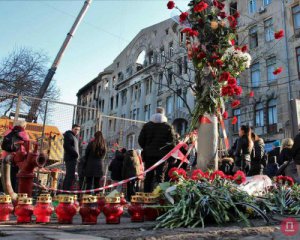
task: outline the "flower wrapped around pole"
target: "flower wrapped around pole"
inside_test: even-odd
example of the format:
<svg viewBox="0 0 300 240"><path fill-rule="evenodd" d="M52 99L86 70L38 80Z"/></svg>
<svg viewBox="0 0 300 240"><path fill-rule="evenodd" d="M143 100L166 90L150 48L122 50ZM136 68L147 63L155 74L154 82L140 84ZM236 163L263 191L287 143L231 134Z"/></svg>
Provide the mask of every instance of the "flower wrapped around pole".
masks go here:
<svg viewBox="0 0 300 240"><path fill-rule="evenodd" d="M237 46L237 20L240 15L237 11L233 15L228 15L225 11L225 3L219 0L203 1L190 1L188 5L190 11L182 12L180 16L180 22L183 26L182 33L186 34L186 45L188 58L192 61L195 79L195 83L192 87L195 97L195 105L192 118L191 129L198 128L198 152L197 167L206 170L210 168L217 169L218 133L218 122L217 117L225 111L225 102L237 100L242 93L242 88L238 84L236 79L244 70L250 67L251 57L247 52L247 46ZM176 7L176 2L170 1L168 5L169 10Z"/></svg>

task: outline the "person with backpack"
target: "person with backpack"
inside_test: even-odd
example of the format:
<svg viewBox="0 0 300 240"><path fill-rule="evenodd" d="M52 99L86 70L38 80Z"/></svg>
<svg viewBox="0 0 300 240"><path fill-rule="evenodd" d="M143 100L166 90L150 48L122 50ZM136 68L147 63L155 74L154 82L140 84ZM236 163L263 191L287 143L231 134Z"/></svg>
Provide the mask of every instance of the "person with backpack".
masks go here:
<svg viewBox="0 0 300 240"><path fill-rule="evenodd" d="M91 189L95 189L100 187L100 180L103 176L104 170L103 164L107 149L105 141L101 131L97 131L94 135L94 140L89 143L85 152L85 156L83 168L83 172L86 179L86 186L88 190Z"/></svg>
<svg viewBox="0 0 300 240"><path fill-rule="evenodd" d="M122 171L122 175L123 179L127 179L132 177L140 175L142 173L141 171L141 167L139 158L136 151L134 150L128 150L125 155L124 160L123 168ZM135 194L136 191L138 191L137 186L137 181L136 179L128 182L127 183L127 193L126 197L129 202L131 200L131 196ZM139 176L139 178L142 178L142 176Z"/></svg>
<svg viewBox="0 0 300 240"><path fill-rule="evenodd" d="M254 133L251 133L251 137L253 142L254 142L254 146L252 151L251 154L251 163L250 170L248 174L248 176L261 175L263 171L264 165L263 167L264 157L265 150L264 149L265 145L263 139Z"/></svg>
<svg viewBox="0 0 300 240"><path fill-rule="evenodd" d="M120 149L122 150L116 150L114 159L111 162L108 168L109 171L111 171L111 181L112 179L115 183L120 181L123 180L122 173L123 167L124 157L126 153L126 149L124 148ZM119 185L117 188L118 192L122 190L122 185Z"/></svg>
<svg viewBox="0 0 300 240"><path fill-rule="evenodd" d="M29 152L29 137L25 130L26 126L26 122L21 120L18 120L14 122L14 126L12 129L8 129L4 134L3 140L1 146L2 150L1 155L1 159L2 161L5 157L14 152L17 152L20 148L21 147L21 151ZM15 192L17 192L17 178L16 176L19 170L18 166L12 162L11 165L11 181L12 187ZM24 143L20 144L16 144L21 141Z"/></svg>

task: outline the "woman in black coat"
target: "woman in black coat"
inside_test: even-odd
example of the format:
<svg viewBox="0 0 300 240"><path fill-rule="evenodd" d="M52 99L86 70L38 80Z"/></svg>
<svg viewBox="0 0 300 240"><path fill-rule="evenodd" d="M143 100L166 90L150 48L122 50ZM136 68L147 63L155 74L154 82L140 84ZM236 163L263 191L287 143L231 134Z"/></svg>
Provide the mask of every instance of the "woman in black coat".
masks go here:
<svg viewBox="0 0 300 240"><path fill-rule="evenodd" d="M235 154L235 161L234 172L238 171L236 170L243 170L247 175L250 169L251 156L250 155L252 151L253 147L253 142L251 138L251 130L249 126L243 125L240 128L239 133L239 137Z"/></svg>
<svg viewBox="0 0 300 240"><path fill-rule="evenodd" d="M100 179L102 178L103 174L103 161L107 150L104 138L101 131L97 131L94 136L94 140L89 143L86 150L85 155L85 160L83 169L84 175L86 178L86 183L87 189L92 189L99 188L100 186Z"/></svg>

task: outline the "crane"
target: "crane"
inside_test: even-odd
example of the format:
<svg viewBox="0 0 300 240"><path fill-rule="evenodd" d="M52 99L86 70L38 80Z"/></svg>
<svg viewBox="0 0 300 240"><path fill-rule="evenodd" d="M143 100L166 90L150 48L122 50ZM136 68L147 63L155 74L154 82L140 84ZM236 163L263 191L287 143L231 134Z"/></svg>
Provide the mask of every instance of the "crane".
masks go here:
<svg viewBox="0 0 300 240"><path fill-rule="evenodd" d="M74 35L77 29L79 24L83 18L89 7L92 1L93 0L85 0L84 4L82 8L74 22L63 43L59 51L56 56L56 57L43 82L41 87L40 88L36 99L33 100L30 106L30 109L26 118L27 123L28 122L36 122L37 120L37 113L41 100L44 96L50 84L58 66L65 51L70 41Z"/></svg>

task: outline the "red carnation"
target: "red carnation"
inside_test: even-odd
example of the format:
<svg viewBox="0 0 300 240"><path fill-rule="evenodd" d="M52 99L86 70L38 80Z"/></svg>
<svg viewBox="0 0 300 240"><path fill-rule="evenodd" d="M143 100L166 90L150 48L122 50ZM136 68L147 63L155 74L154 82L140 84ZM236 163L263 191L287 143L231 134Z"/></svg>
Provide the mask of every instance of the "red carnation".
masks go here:
<svg viewBox="0 0 300 240"><path fill-rule="evenodd" d="M221 10L223 10L225 5L217 0L214 0L213 3L214 6Z"/></svg>
<svg viewBox="0 0 300 240"><path fill-rule="evenodd" d="M228 117L228 113L229 112L225 111L222 116L224 118L222 119L227 119Z"/></svg>
<svg viewBox="0 0 300 240"><path fill-rule="evenodd" d="M232 108L235 108L239 106L240 105L240 101L238 100L234 100L231 104Z"/></svg>
<svg viewBox="0 0 300 240"><path fill-rule="evenodd" d="M285 176L279 175L281 176L275 177L275 182L278 184L286 185L290 186L294 185L294 181L291 177Z"/></svg>
<svg viewBox="0 0 300 240"><path fill-rule="evenodd" d="M219 59L219 57L217 53L213 52L212 56L210 57L214 59Z"/></svg>
<svg viewBox="0 0 300 240"><path fill-rule="evenodd" d="M179 17L180 24L181 22L182 24L185 20L186 22L186 20L188 17L189 13L187 12L182 12Z"/></svg>
<svg viewBox="0 0 300 240"><path fill-rule="evenodd" d="M227 18L229 22L229 24L231 28L235 28L237 25L237 21L235 17L231 15L227 17Z"/></svg>
<svg viewBox="0 0 300 240"><path fill-rule="evenodd" d="M231 123L233 124L231 125L235 125L236 124L238 120L236 116L235 115L232 119Z"/></svg>
<svg viewBox="0 0 300 240"><path fill-rule="evenodd" d="M250 91L249 96L250 97L254 97L254 91Z"/></svg>
<svg viewBox="0 0 300 240"><path fill-rule="evenodd" d="M240 96L241 95L243 91L241 86L234 86L234 91L235 95Z"/></svg>
<svg viewBox="0 0 300 240"><path fill-rule="evenodd" d="M279 67L273 71L273 74L276 75L280 74L283 70L283 68L281 67Z"/></svg>
<svg viewBox="0 0 300 240"><path fill-rule="evenodd" d="M194 30L190 28L186 28L182 30L182 32L187 34L192 37L194 36L198 36L199 35L198 31Z"/></svg>
<svg viewBox="0 0 300 240"><path fill-rule="evenodd" d="M219 82L228 81L228 80L230 77L231 76L229 72L224 72L220 75L219 80Z"/></svg>
<svg viewBox="0 0 300 240"><path fill-rule="evenodd" d="M275 40L276 39L281 39L284 35L284 30L282 29L274 33Z"/></svg>
<svg viewBox="0 0 300 240"><path fill-rule="evenodd" d="M235 40L233 39L231 39L230 42L232 46L235 45Z"/></svg>
<svg viewBox="0 0 300 240"><path fill-rule="evenodd" d="M201 169L197 169L192 172L192 177L190 177L194 180L200 180L206 177L203 176L205 176L202 170Z"/></svg>
<svg viewBox="0 0 300 240"><path fill-rule="evenodd" d="M213 180L217 178L225 178L225 174L221 171L219 170L217 170L211 174L210 179L211 180Z"/></svg>
<svg viewBox="0 0 300 240"><path fill-rule="evenodd" d="M241 48L241 51L245 53L246 52L248 51L248 47L249 46L245 45Z"/></svg>
<svg viewBox="0 0 300 240"><path fill-rule="evenodd" d="M206 57L206 53L202 52L200 52L197 56L198 59L200 60Z"/></svg>
<svg viewBox="0 0 300 240"><path fill-rule="evenodd" d="M174 181L179 179L180 176L186 178L186 174L185 170L181 168L179 169L175 167L174 167L170 169L168 173L168 175L170 178L170 179Z"/></svg>
<svg viewBox="0 0 300 240"><path fill-rule="evenodd" d="M230 86L223 86L221 90L221 95L224 96L233 96L235 94L234 89Z"/></svg>
<svg viewBox="0 0 300 240"><path fill-rule="evenodd" d="M246 180L246 176L244 172L239 170L239 171L236 172L233 177L233 181L238 184L241 184L245 182Z"/></svg>
<svg viewBox="0 0 300 240"><path fill-rule="evenodd" d="M239 18L240 17L240 13L237 11L232 15L236 18Z"/></svg>
<svg viewBox="0 0 300 240"><path fill-rule="evenodd" d="M225 12L219 12L218 15L220 17L223 19L225 19L227 16Z"/></svg>
<svg viewBox="0 0 300 240"><path fill-rule="evenodd" d="M228 85L235 86L237 83L236 79L232 77L228 79Z"/></svg>
<svg viewBox="0 0 300 240"><path fill-rule="evenodd" d="M216 62L217 65L219 66L223 66L224 63L223 62L221 59L217 59Z"/></svg>
<svg viewBox="0 0 300 240"><path fill-rule="evenodd" d="M233 177L234 176L228 175L225 176L226 179L231 181L234 180Z"/></svg>
<svg viewBox="0 0 300 240"><path fill-rule="evenodd" d="M202 12L203 11L207 8L208 8L209 5L205 2L202 2L198 3L196 6L195 4L194 11L194 12L198 13L196 12Z"/></svg>
<svg viewBox="0 0 300 240"><path fill-rule="evenodd" d="M175 5L174 1L169 1L167 4L168 9L172 9L176 6Z"/></svg>

